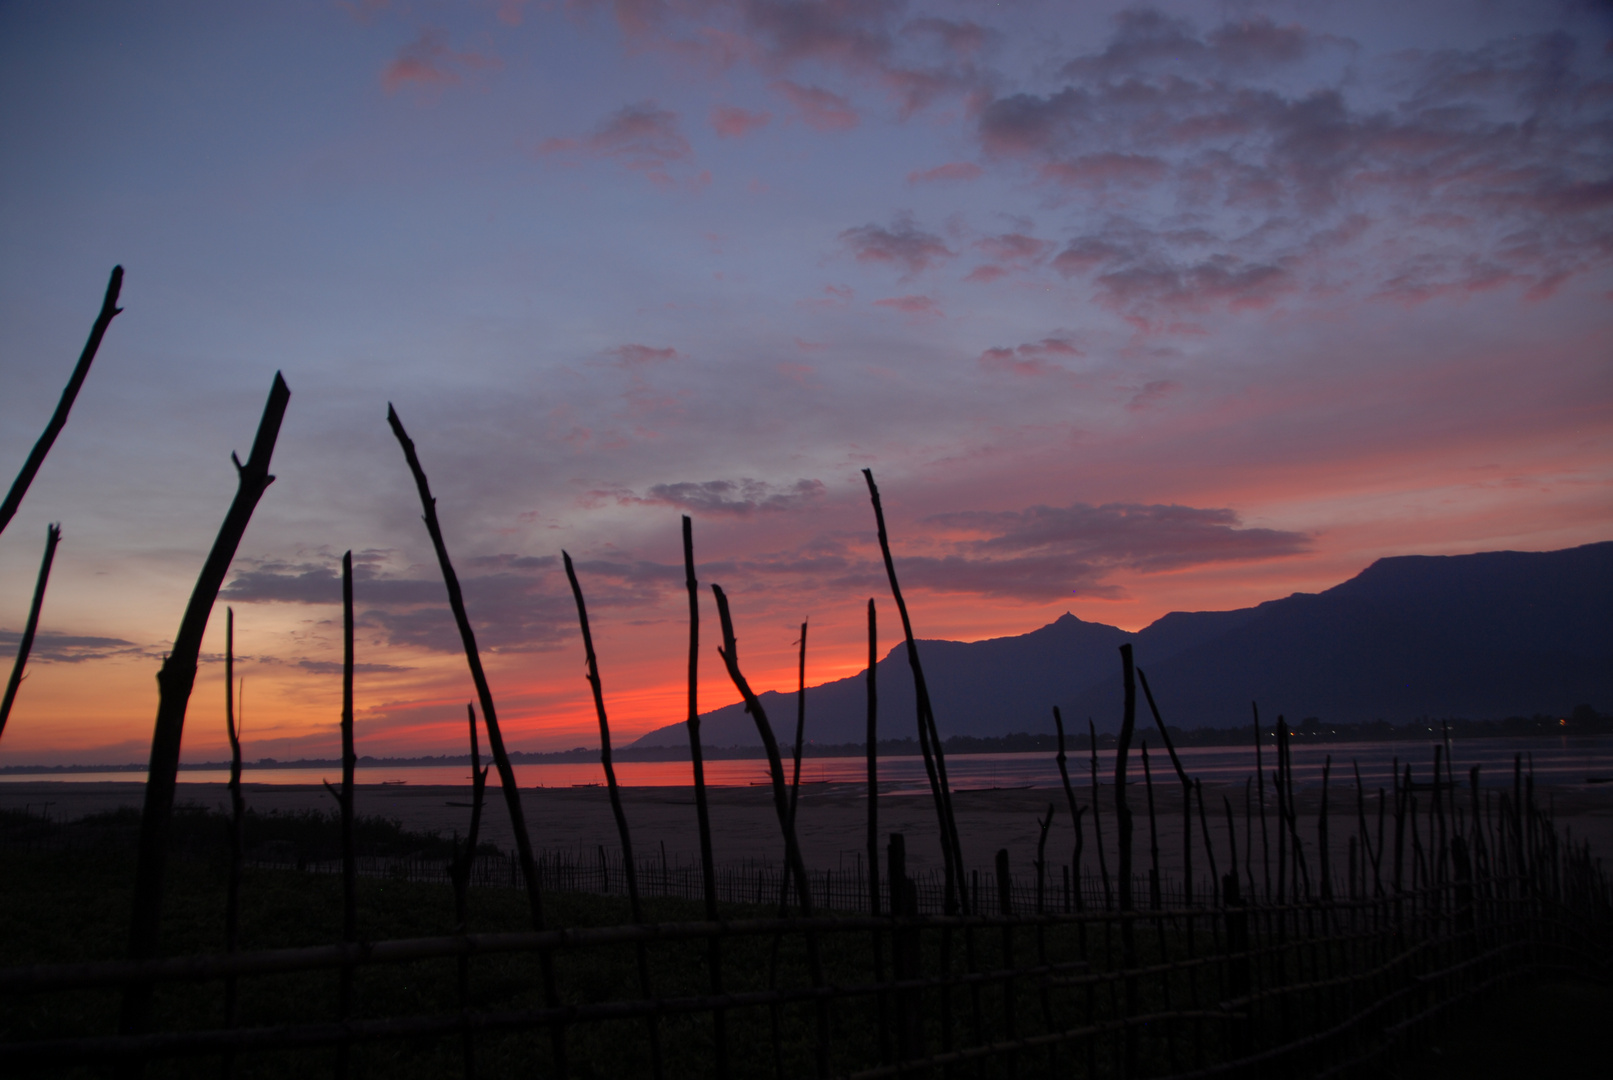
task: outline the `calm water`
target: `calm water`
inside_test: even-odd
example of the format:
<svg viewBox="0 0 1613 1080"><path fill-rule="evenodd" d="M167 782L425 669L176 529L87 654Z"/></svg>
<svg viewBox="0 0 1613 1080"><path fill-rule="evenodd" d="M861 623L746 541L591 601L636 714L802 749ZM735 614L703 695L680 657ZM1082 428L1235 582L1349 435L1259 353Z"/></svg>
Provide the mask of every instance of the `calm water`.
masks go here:
<svg viewBox="0 0 1613 1080"><path fill-rule="evenodd" d="M1510 782L1514 753L1532 755L1537 783L1583 784L1588 777L1613 777L1613 736L1581 737L1452 740L1455 769L1460 774L1476 764L1481 767L1481 782L1490 785ZM1389 786L1394 758L1412 765L1415 779L1429 780L1435 744L1410 741L1305 745L1296 739L1292 750L1296 784L1319 784L1324 760L1331 753L1336 781L1352 781L1351 760L1357 761L1367 787ZM1056 787L1061 782L1052 753L947 756L948 775L954 788ZM1207 783L1239 782L1253 770L1253 747L1201 747L1180 750L1186 771ZM562 787L603 783L602 766L594 763L518 764L514 770L522 787ZM452 766L360 768L359 783L401 782L412 785L457 785L471 782L467 765ZM693 783L688 762L617 762L617 780L625 786L681 786ZM922 757L882 757L878 764L882 790L915 793L928 790ZM801 771L804 782L863 783L866 775L864 758L806 758ZM768 781L766 759L706 761L706 781L713 786L744 786ZM285 785L340 781L339 767L247 769L243 778L247 783ZM99 772L95 773L11 773L0 775L0 783L48 780L68 783L137 782L144 778L141 772ZM189 770L180 772L179 783L226 783L226 770ZM1090 758L1085 751L1072 752L1069 766L1074 783L1089 783ZM1170 758L1150 748L1150 763L1159 780L1172 783ZM1099 751L1100 770L1106 783L1113 779L1114 751ZM1141 762L1134 752L1132 777L1141 780ZM1268 752L1263 762L1269 771L1274 761Z"/></svg>

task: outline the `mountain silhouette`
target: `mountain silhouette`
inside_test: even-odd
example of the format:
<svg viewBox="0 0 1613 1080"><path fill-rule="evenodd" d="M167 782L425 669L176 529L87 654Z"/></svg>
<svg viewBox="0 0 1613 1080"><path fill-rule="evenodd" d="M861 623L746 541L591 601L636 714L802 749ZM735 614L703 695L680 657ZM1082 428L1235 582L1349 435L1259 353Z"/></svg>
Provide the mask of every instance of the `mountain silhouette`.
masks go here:
<svg viewBox="0 0 1613 1080"><path fill-rule="evenodd" d="M1552 552L1495 552L1456 556L1405 556L1380 559L1352 579L1318 594L1299 593L1250 608L1220 612L1172 612L1135 634L1068 615L1027 634L968 643L922 639L917 644L941 735L991 736L1052 730L1051 707L1058 704L1068 724L1081 729L1090 716L1101 730L1117 730L1123 705L1118 646L1130 641L1167 723L1184 728L1248 724L1251 700L1259 700L1264 715L1352 723L1381 719L1400 724L1426 715L1480 719L1570 711L1576 704L1613 702L1613 541ZM866 731L866 678L861 674L807 689L807 740L820 743L861 743ZM877 664L880 739L916 738L914 691L904 643ZM714 746L758 744L753 720L736 704L702 715L702 743ZM793 734L796 694L768 692L759 695L782 744ZM688 737L681 722L648 733L635 746L685 745Z"/></svg>

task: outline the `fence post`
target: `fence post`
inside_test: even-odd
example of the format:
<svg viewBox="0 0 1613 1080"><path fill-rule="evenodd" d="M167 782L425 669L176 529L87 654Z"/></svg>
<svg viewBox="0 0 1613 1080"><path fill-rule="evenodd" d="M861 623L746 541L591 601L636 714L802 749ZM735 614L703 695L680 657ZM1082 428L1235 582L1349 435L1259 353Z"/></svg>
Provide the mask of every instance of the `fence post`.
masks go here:
<svg viewBox="0 0 1613 1080"><path fill-rule="evenodd" d="M1226 935L1226 953L1228 960L1228 989L1234 1002L1247 997L1251 988L1248 929L1248 916L1241 893L1236 867L1222 881L1222 894ZM1245 1020L1234 1025L1234 1056L1243 1056L1249 1052L1251 1044L1250 1018L1246 1015ZM1243 1002L1242 1007L1246 1014L1253 1013L1249 1002Z"/></svg>

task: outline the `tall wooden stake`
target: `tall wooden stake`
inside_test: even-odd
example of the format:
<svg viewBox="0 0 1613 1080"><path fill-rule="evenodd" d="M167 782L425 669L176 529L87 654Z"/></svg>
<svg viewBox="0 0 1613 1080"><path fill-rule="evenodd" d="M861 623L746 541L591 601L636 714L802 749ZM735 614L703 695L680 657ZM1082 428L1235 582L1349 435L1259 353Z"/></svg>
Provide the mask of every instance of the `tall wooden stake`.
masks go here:
<svg viewBox="0 0 1613 1080"><path fill-rule="evenodd" d="M3 697L0 701L0 736L3 732L21 683L36 633L47 584L54 557L61 535L60 524L47 525L47 540L26 623L19 644L18 652Z"/></svg>
<svg viewBox="0 0 1613 1080"><path fill-rule="evenodd" d="M90 335L50 420L29 455L0 506L0 533L9 524L54 442L67 421L70 410L86 377L110 322L123 309L116 307L121 287L124 268L115 265L111 273L101 309L93 325Z"/></svg>
<svg viewBox="0 0 1613 1080"><path fill-rule="evenodd" d="M639 924L644 922L637 880L637 870L630 833L613 766L611 738L598 668L584 596L569 553L562 551L564 569L575 600L585 652L586 677L591 689L600 731L602 767L606 778L609 797L623 855L624 873L633 921ZM663 1075L658 1019L652 1014L646 1018L650 1043L653 1075L658 1078ZM636 943L637 963L642 993L646 999L654 998L648 966L647 947L642 940Z"/></svg>
<svg viewBox="0 0 1613 1080"><path fill-rule="evenodd" d="M1053 710L1058 742L1058 751L1056 759L1075 832L1075 841L1071 868L1074 884L1074 905L1077 910L1082 909L1081 888L1081 859L1084 839L1081 824L1081 815L1085 812L1085 807L1078 807L1067 767L1067 762L1064 726L1059 708L1054 705Z"/></svg>
<svg viewBox="0 0 1613 1080"><path fill-rule="evenodd" d="M277 371L246 465L236 459L238 490L195 585L170 652L158 674L159 696L140 830L129 942L130 959L143 960L158 955L164 872L183 727L189 698L196 678L199 653L208 616L258 501L274 478L267 472L291 391ZM123 1034L133 1034L146 1027L152 994L151 983L131 983L125 989L120 1025ZM136 1060L128 1071L138 1074L142 1065Z"/></svg>
<svg viewBox="0 0 1613 1080"><path fill-rule="evenodd" d="M968 914L967 890L962 886L963 862L960 840L955 821L943 750L906 605L899 586L890 549L879 492L870 469L863 469L876 518L877 534L888 578L903 627L909 663L914 677L920 748L923 753L939 820L947 882L947 906L949 915L955 902L963 913Z"/></svg>
<svg viewBox="0 0 1613 1080"><path fill-rule="evenodd" d="M688 711L686 724L689 736L702 864L702 881L707 921L716 922L718 917L714 859L700 735L698 699L699 612L698 587L693 550L691 518L685 514L682 518L682 537L690 627L687 689ZM726 1010L713 1009L713 1029L716 1052L716 1067L719 1080L725 1080L729 1075L726 1020ZM717 934L708 938L708 962L712 995L721 995L723 991L721 940Z"/></svg>
<svg viewBox="0 0 1613 1080"><path fill-rule="evenodd" d="M414 447L392 405L388 405L388 422L403 451L417 487L425 523L435 551L482 710L482 714L510 817L529 903L530 916L534 931L544 929L541 887L512 764L504 746L494 704L464 603L461 589L443 540L434 500ZM539 952L547 1008L558 1008L559 1002L554 976L552 952L546 950ZM563 1026L550 1027L556 1073L565 1076L568 1069Z"/></svg>

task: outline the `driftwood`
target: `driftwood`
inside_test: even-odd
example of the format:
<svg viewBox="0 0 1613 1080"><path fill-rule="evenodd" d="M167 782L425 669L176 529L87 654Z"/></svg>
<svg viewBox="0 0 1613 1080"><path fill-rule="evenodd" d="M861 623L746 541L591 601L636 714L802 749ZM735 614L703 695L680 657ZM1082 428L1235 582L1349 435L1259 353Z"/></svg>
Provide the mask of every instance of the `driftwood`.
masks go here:
<svg viewBox="0 0 1613 1080"><path fill-rule="evenodd" d="M123 268L116 265L112 271L102 305L85 346L52 416L0 506L0 533L9 524L54 442L67 421L70 410L86 377L110 322L122 309L116 306L121 288Z"/></svg>
<svg viewBox="0 0 1613 1080"><path fill-rule="evenodd" d="M62 534L58 523L47 526L47 540L26 623L19 644L18 651L3 697L0 701L0 735L2 735L21 684L36 633L44 596L56 550Z"/></svg>

